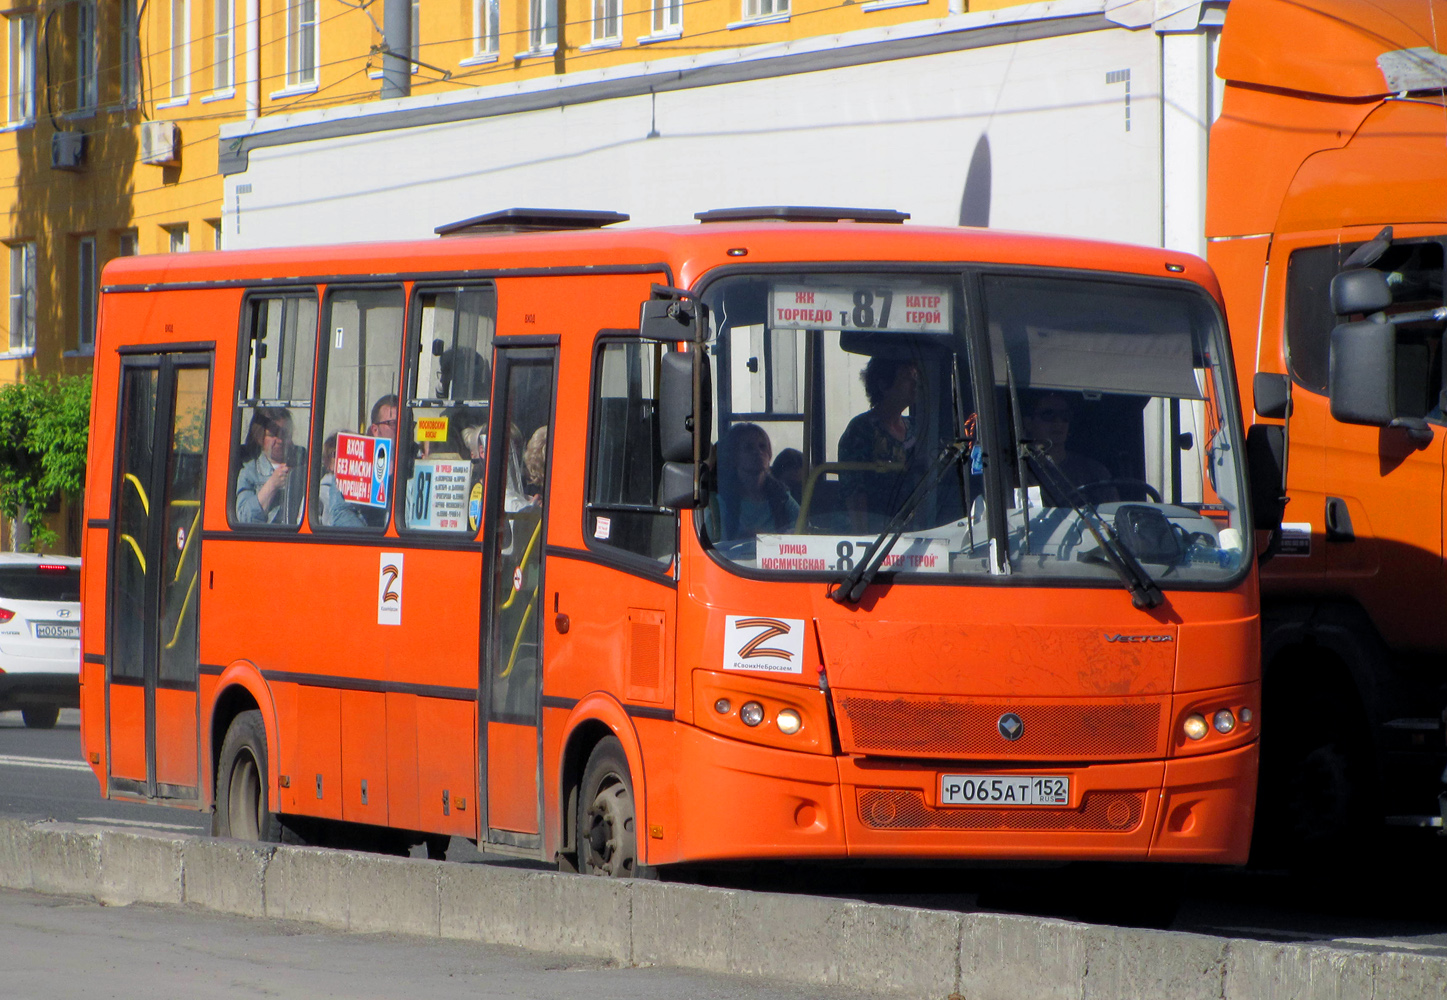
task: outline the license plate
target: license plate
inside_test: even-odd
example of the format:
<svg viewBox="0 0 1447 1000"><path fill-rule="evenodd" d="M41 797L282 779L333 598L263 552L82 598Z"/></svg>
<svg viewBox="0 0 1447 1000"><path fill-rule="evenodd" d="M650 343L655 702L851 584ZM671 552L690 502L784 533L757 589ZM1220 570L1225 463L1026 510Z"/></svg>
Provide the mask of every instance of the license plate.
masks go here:
<svg viewBox="0 0 1447 1000"><path fill-rule="evenodd" d="M59 623L35 623L34 626L36 638L80 639L80 628L79 624Z"/></svg>
<svg viewBox="0 0 1447 1000"><path fill-rule="evenodd" d="M1049 806L1068 807L1070 803L1070 778L1066 776L946 774L940 778L940 801L942 805L1033 806Z"/></svg>

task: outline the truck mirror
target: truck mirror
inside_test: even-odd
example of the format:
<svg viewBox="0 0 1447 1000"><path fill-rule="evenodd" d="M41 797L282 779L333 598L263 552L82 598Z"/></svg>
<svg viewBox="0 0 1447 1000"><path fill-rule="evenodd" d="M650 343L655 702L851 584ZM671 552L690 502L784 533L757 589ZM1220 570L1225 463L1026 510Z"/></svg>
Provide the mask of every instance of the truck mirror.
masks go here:
<svg viewBox="0 0 1447 1000"><path fill-rule="evenodd" d="M1340 272L1332 280L1328 289L1332 311L1339 316L1376 313L1387 308L1392 302L1392 295L1384 273L1372 268L1359 268Z"/></svg>
<svg viewBox="0 0 1447 1000"><path fill-rule="evenodd" d="M701 350L685 353L670 351L662 355L658 400L660 452L665 462L694 462L696 458L695 445L694 394L694 361L702 356Z"/></svg>
<svg viewBox="0 0 1447 1000"><path fill-rule="evenodd" d="M1396 385L1396 324L1363 321L1338 325L1331 332L1329 352L1329 393L1331 413L1334 419L1347 423L1388 427L1397 416L1395 393Z"/></svg>
<svg viewBox="0 0 1447 1000"><path fill-rule="evenodd" d="M1249 429L1246 444L1254 529L1276 531L1280 528L1285 506L1284 462L1285 458L1285 429L1278 425L1256 424Z"/></svg>
<svg viewBox="0 0 1447 1000"><path fill-rule="evenodd" d="M702 506L704 502L702 491L695 488L697 476L697 466L691 462L674 462L670 461L663 464L659 487L658 506L676 509L689 509Z"/></svg>
<svg viewBox="0 0 1447 1000"><path fill-rule="evenodd" d="M1278 419L1286 417L1290 401L1290 378L1284 374L1257 372L1253 378L1254 410L1260 417Z"/></svg>
<svg viewBox="0 0 1447 1000"><path fill-rule="evenodd" d="M671 342L678 341L696 341L698 328L697 318L698 308L692 303L682 299L649 299L642 302L639 329L640 337L647 339Z"/></svg>

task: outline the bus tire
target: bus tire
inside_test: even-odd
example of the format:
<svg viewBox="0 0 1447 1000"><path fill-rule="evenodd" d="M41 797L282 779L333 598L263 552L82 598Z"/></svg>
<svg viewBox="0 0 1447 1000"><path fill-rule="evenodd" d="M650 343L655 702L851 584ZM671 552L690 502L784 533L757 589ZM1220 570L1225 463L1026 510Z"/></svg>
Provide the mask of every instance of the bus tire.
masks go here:
<svg viewBox="0 0 1447 1000"><path fill-rule="evenodd" d="M243 840L277 842L281 838L278 818L270 811L267 790L268 758L264 725L259 711L250 710L238 714L231 724L224 739L217 769L216 792L213 814L213 835Z"/></svg>
<svg viewBox="0 0 1447 1000"><path fill-rule="evenodd" d="M53 729L57 723L59 712L59 708L55 706L36 706L22 709L22 717L25 727L35 729Z"/></svg>
<svg viewBox="0 0 1447 1000"><path fill-rule="evenodd" d="M618 740L610 736L600 741L593 750L584 769L579 800L577 837L579 874L616 877L639 877L635 800L626 756Z"/></svg>

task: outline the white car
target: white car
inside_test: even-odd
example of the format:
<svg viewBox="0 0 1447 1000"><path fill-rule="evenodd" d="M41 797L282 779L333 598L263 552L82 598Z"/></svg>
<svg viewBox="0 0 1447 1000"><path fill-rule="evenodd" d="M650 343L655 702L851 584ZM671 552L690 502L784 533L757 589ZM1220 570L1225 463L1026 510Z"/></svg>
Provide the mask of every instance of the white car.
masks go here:
<svg viewBox="0 0 1447 1000"><path fill-rule="evenodd" d="M45 729L55 726L60 708L79 706L80 624L80 562L79 558L18 553L0 553L0 711L19 709L27 727Z"/></svg>

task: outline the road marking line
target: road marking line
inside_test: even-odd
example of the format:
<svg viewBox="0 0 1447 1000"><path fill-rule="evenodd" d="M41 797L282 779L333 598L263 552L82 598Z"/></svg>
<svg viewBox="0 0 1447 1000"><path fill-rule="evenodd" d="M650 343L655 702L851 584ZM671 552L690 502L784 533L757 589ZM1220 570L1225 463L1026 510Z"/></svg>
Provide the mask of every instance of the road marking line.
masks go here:
<svg viewBox="0 0 1447 1000"><path fill-rule="evenodd" d="M78 817L76 822L95 823L109 825L120 825L191 832L195 832L202 828L197 826L163 823L157 822L94 816L92 817Z"/></svg>
<svg viewBox="0 0 1447 1000"><path fill-rule="evenodd" d="M0 754L0 765L46 768L83 772L91 772L91 766L81 761Z"/></svg>

